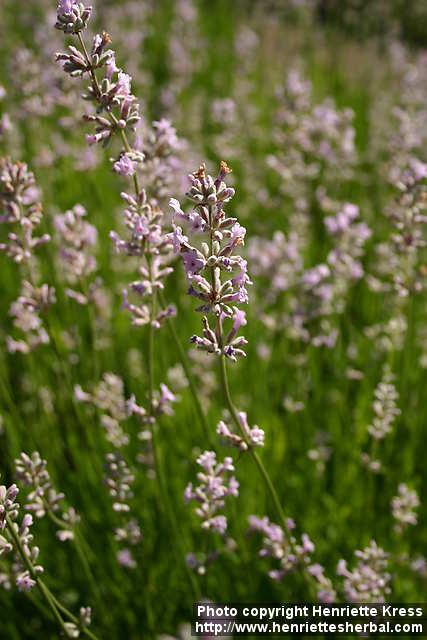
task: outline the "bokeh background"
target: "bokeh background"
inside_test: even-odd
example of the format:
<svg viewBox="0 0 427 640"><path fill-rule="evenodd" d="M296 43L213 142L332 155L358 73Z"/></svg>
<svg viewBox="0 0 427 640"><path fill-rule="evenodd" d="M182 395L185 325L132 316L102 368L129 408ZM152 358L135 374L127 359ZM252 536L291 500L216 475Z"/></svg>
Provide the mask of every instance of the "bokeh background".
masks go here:
<svg viewBox="0 0 427 640"><path fill-rule="evenodd" d="M427 133L427 7L423 1L232 0L95 0L93 27L109 31L119 64L131 74L146 123L168 117L181 140L174 156L175 177L167 187L169 197L183 198L186 174L205 160L213 172L222 158L233 168L232 181L237 191L232 211L247 228L249 267L254 279L245 334L249 341L247 359L230 368L230 379L236 402L267 433L263 459L277 486L286 511L316 544L316 556L340 589L335 567L340 557L352 564L353 553L373 539L392 555L393 601L418 602L425 599L427 570L423 558L427 537L424 497L427 478L425 460L427 359L425 294L409 295L402 305L393 293L380 295L368 286L378 264L377 244L390 241L390 219L385 215L397 193L390 168L403 163L412 155L424 161ZM122 377L127 394L143 399L147 384L145 367L146 333L133 327L121 307L122 284L134 278L135 265L113 254L108 233L120 227L120 177L112 175L108 152L85 146L80 82L67 79L54 61L54 52L64 48L63 35L54 30L54 0L3 0L0 20L1 152L29 163L41 189L45 213L43 228L54 236L53 217L80 202L98 231L97 262L103 281L103 304L95 309L96 333L88 310L67 299L58 261L58 240L43 248L37 263L41 276L57 288L57 303L48 313L54 343L27 356L0 351L0 467L3 479L13 479L13 459L22 451L40 450L55 483L81 515L97 589L96 600L70 546L57 544L50 523L40 520L35 529L48 584L73 608L82 602L94 605L94 626L103 638L154 638L165 633L177 637L179 626L190 619L193 598L174 538L150 475L141 469L136 476L134 504L143 532L138 571L129 571L117 565L112 503L102 483L104 455L110 449L99 423L100 413L74 401L75 384L91 390L106 371ZM335 310L326 318L336 338L330 349L297 338L279 322L287 310L287 293L273 283L291 259L278 248L277 257L267 261L274 232L300 233L305 269L325 260L332 244L323 222L332 205L328 201L354 203L373 233L363 248L364 276L345 286ZM247 535L247 515L270 513L271 506L248 458L239 463L240 499L228 507L230 531L238 550L222 553L203 579L204 596L219 601L301 601L308 597L304 583L295 575L276 585L267 575L267 562L257 556L258 543ZM197 519L182 497L186 484L194 477L196 453L206 448L188 390L183 387L173 416L162 419L159 435L170 500L181 529L181 546L189 552L204 544ZM1 590L0 636L9 640L58 637L55 628L26 594ZM400 412L392 431L373 454L367 427L372 422L374 392L387 366L393 372ZM213 430L224 409L213 364L191 353L198 390ZM201 320L187 294L182 270L177 267L165 293L178 307L177 327L184 346ZM421 501L417 525L397 534L389 503L402 481L417 491ZM19 276L16 266L1 255L0 341L14 331L8 309L18 293ZM157 379L174 386L180 378L177 353L165 334L159 341L155 369ZM362 462L366 451L381 458L382 473L371 473ZM138 454L137 422L130 418L125 427L132 436L131 455ZM304 119L311 119L311 147L304 150ZM421 247L417 264L424 266Z"/></svg>

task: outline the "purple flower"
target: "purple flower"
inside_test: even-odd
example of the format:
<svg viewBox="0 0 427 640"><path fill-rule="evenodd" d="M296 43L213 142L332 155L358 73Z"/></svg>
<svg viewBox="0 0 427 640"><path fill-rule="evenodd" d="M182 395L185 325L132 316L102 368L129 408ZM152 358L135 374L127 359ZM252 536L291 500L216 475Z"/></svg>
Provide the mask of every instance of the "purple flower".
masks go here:
<svg viewBox="0 0 427 640"><path fill-rule="evenodd" d="M202 301L202 305L197 309L205 314L210 313L220 317L221 321L233 317L233 325L225 339L218 334L218 326L214 330L210 328L207 316L203 317L203 337L193 336L191 340L199 348L211 353L224 355L233 361L246 355L242 348L246 343L244 337L236 338L239 328L245 324L244 315L233 309L232 305L245 303L249 300L246 285L251 284L247 271L247 262L240 255L233 255L236 247L243 245L246 231L235 218L227 217L223 207L234 195L234 190L226 185L225 180L230 171L225 162L221 162L219 171L216 179L207 174L205 164L189 176L190 188L186 195L193 204L193 211L188 215L183 212L179 202L175 199L170 200L173 216L182 220L189 237L183 235L180 227L175 229L172 239L175 251L181 253L186 274L191 283L188 294ZM224 272L230 278L223 281Z"/></svg>
<svg viewBox="0 0 427 640"><path fill-rule="evenodd" d="M182 229L178 226L174 226L173 232L171 235L174 253L180 253L182 245L184 245L188 242L188 238L182 233Z"/></svg>
<svg viewBox="0 0 427 640"><path fill-rule="evenodd" d="M57 20L54 27L60 30L67 34L76 34L86 29L88 23L92 12L92 7L85 7L82 3L75 0L59 0L57 7Z"/></svg>
<svg viewBox="0 0 427 640"><path fill-rule="evenodd" d="M124 97L130 95L131 91L131 83L132 79L131 76L123 72L119 71L118 76L117 82L115 86L115 92L120 95Z"/></svg>
<svg viewBox="0 0 427 640"><path fill-rule="evenodd" d="M245 311L237 309L236 310L233 317L233 330L234 334L238 334L237 333L241 327L246 325L247 324Z"/></svg>
<svg viewBox="0 0 427 640"><path fill-rule="evenodd" d="M169 205L173 211L173 218L177 217L181 220L187 222L189 218L187 214L185 214L183 210L181 208L180 204L178 200L172 197L169 201Z"/></svg>
<svg viewBox="0 0 427 640"><path fill-rule="evenodd" d="M197 462L202 469L198 474L199 485L195 488L191 482L186 487L184 494L185 502L195 501L198 505L195 511L197 515L202 521L202 529L212 531L224 535L227 529L227 520L225 515L216 513L225 506L225 498L229 496L238 497L239 484L236 479L230 475L234 470L232 459L228 457L221 462L217 462L216 454L212 451L206 451L198 457Z"/></svg>
<svg viewBox="0 0 427 640"><path fill-rule="evenodd" d="M205 261L202 255L198 251L194 250L191 250L182 252L182 256L184 267L187 277L191 280L193 276L198 273L203 269L205 265Z"/></svg>
<svg viewBox="0 0 427 640"><path fill-rule="evenodd" d="M328 266L324 264L320 264L315 267L306 271L303 275L302 279L303 283L309 287L313 287L319 284L323 280L330 275L330 270Z"/></svg>
<svg viewBox="0 0 427 640"><path fill-rule="evenodd" d="M133 569L137 566L135 561L130 550L126 548L118 551L117 554L117 560L120 565L125 568Z"/></svg>
<svg viewBox="0 0 427 640"><path fill-rule="evenodd" d="M385 601L388 594L390 594L390 589L389 584L392 576L387 572L388 562L388 554L383 551L376 543L373 539L368 546L362 551L355 551L355 556L357 559L356 567L351 572L347 567L346 561L342 559L338 562L337 571L337 575L344 577L344 590L347 601L357 603L380 603Z"/></svg>
<svg viewBox="0 0 427 640"><path fill-rule="evenodd" d="M123 154L113 165L113 168L115 172L124 177L132 177L135 173L135 163L131 160L127 154Z"/></svg>
<svg viewBox="0 0 427 640"><path fill-rule="evenodd" d="M59 0L58 5L58 13L63 14L70 14L72 11L78 4L75 0Z"/></svg>
<svg viewBox="0 0 427 640"><path fill-rule="evenodd" d="M29 571L24 571L18 575L16 579L16 585L19 591L29 591L36 585L36 581L31 578Z"/></svg>
<svg viewBox="0 0 427 640"><path fill-rule="evenodd" d="M206 527L215 532L217 532L222 535L226 532L227 528L227 520L225 516L221 515L220 516L216 516L210 519L204 523Z"/></svg>

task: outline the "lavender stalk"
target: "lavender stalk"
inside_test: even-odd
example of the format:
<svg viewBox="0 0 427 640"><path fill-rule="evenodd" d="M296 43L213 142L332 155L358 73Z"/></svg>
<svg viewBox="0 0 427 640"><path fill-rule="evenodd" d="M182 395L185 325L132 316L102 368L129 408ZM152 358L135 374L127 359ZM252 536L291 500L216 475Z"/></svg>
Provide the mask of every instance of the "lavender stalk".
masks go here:
<svg viewBox="0 0 427 640"><path fill-rule="evenodd" d="M81 632L94 640L98 639L87 627L90 623L91 612L89 608L80 608L80 620L58 602L40 577L44 569L37 561L39 552L39 548L31 545L33 537L29 530L34 520L29 513L24 516L20 525L16 523L20 507L15 501L19 491L17 485L13 485L8 488L0 485L0 529L3 533L0 537L0 555L13 553L18 561L16 571L16 585L22 591L29 591L36 585L42 596L66 637L79 637ZM63 615L68 618L66 622Z"/></svg>
<svg viewBox="0 0 427 640"><path fill-rule="evenodd" d="M77 36L82 51L73 46L69 46L70 53L58 53L56 57L63 66L64 71L74 77L89 74L91 83L88 92L84 97L96 104L96 114L85 119L96 124L96 132L87 136L88 144L102 143L105 147L110 143L115 134L119 134L123 147L113 167L115 171L124 177L132 177L136 201L139 209L145 199L145 195L140 186L137 170L144 158L143 152L137 148L137 144L130 143L127 131L134 130L139 120L139 106L130 90L131 78L116 67L114 51L105 48L112 40L106 32L95 36L90 54L82 36L82 31L86 28L92 12L91 6L87 8L73 0L60 0L56 28ZM162 303L163 308L156 320L167 321L170 327L171 335L176 345L181 362L186 373L198 416L206 437L210 438L206 418L197 395L195 383L186 357L173 324L171 308ZM161 294L162 287L153 287L153 301L151 312L156 311L156 296ZM105 66L106 75L103 81L99 83L96 70ZM139 314L140 310L126 303L131 313ZM152 282L152 265L148 265L149 278Z"/></svg>
<svg viewBox="0 0 427 640"><path fill-rule="evenodd" d="M126 130L134 130L139 120L139 106L131 91L131 78L116 67L114 51L105 48L112 41L106 32L95 36L90 54L87 49L81 33L86 27L91 13L91 8L86 8L72 0L59 0L56 28L77 36L82 51L73 46L69 47L69 53L59 53L56 58L63 66L64 71L73 76L90 75L90 85L84 98L96 104L96 113L85 118L96 125L95 133L86 137L89 144L101 143L106 147L118 132L124 146L113 166L115 172L124 177L132 177L135 194L134 198L126 193L121 194L129 207L125 211L125 222L130 231L131 239L125 242L114 231L110 235L117 251L129 255L138 255L145 261L140 270L142 280L131 284L132 291L141 297L144 302L140 305L132 304L128 298L128 291L124 291L124 307L130 311L133 323L137 326L148 324L148 351L147 362L148 384L148 414L145 418L150 430L152 448L161 501L165 507L173 526L177 532L177 524L170 504L161 466L156 438L157 405L154 387L154 333L166 320L175 314L173 306L157 311L157 294L164 286L162 281L172 270L163 259L163 254L167 254L171 242L162 235L162 213L155 202L150 202L144 190L140 188L137 170L144 157L143 153L130 144ZM95 70L104 67L105 76L100 83ZM197 594L194 577L189 571L191 585ZM181 538L178 531L177 540Z"/></svg>

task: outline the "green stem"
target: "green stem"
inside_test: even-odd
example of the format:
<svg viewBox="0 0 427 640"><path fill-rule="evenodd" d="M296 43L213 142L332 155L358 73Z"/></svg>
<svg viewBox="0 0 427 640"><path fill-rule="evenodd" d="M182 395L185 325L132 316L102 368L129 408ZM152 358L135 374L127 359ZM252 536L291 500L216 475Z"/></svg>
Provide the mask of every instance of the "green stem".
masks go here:
<svg viewBox="0 0 427 640"><path fill-rule="evenodd" d="M84 56L86 61L91 79L94 92L97 98L101 95L101 91L95 71L91 63L90 58L83 39L80 33L78 33L78 39L83 51ZM132 148L129 142L126 134L124 130L120 128L120 133L125 149L128 153L132 153ZM140 192L140 188L137 175L135 172L133 179L136 195L138 196ZM117 127L118 121L113 112L107 112L108 117L113 124Z"/></svg>
<svg viewBox="0 0 427 640"><path fill-rule="evenodd" d="M85 627L80 627L80 623L77 617L72 614L68 609L61 604L51 592L37 573L29 557L25 552L18 534L15 528L14 523L9 516L6 516L7 529L6 530L12 539L14 546L26 568L35 582L44 599L48 605L66 637L68 637L68 632L62 617L60 611L69 618L70 621L79 626L82 632L93 640L98 640L97 636Z"/></svg>
<svg viewBox="0 0 427 640"><path fill-rule="evenodd" d="M160 461L155 430L154 414L154 329L153 322L156 315L157 291L153 288L151 303L148 339L148 356L147 360L148 376L149 406L150 417L153 418L150 425L155 471L158 482L159 492L169 520L175 532L175 538L178 542L178 546L182 549L181 539L182 539L176 518L168 496L167 487L163 474L162 466ZM188 579L191 587L197 597L200 595L197 583L194 576L186 562L184 562ZM152 263L151 256L148 254L147 259L149 275L150 280L152 281ZM183 553L179 560L182 561Z"/></svg>
<svg viewBox="0 0 427 640"><path fill-rule="evenodd" d="M225 356L221 354L220 359L220 376L224 396L233 421L240 432L242 437L248 446L248 450L255 463L273 502L285 536L287 535L288 528L285 514L278 495L270 476L267 471L261 459L249 441L245 432L239 421L238 414L231 397L228 381ZM315 579L310 576L306 571L303 571L303 578L312 592L316 594L315 585ZM218 331L222 341L222 326L219 326ZM220 319L218 317L218 324L221 325Z"/></svg>
<svg viewBox="0 0 427 640"><path fill-rule="evenodd" d="M7 530L22 561L33 579L36 583L38 588L62 630L68 638L68 633L63 620L57 608L50 597L50 592L39 577L35 570L31 561L25 552L18 534L15 529L14 523L9 516L6 516Z"/></svg>
<svg viewBox="0 0 427 640"><path fill-rule="evenodd" d="M193 399L195 408L204 432L204 436L208 439L209 443L212 443L212 438L210 433L208 423L199 396L189 363L188 358L179 338L173 318L168 318L167 323L170 333L175 343L178 353L180 361L185 373ZM163 296L163 292L159 291L159 300L163 308L167 307Z"/></svg>
<svg viewBox="0 0 427 640"><path fill-rule="evenodd" d="M282 507L279 497L272 481L262 461L258 454L253 447L248 441L247 436L240 423L237 412L232 400L229 386L226 366L225 355L220 355L220 375L223 392L226 402L232 418L236 426L239 430L243 438L248 445L248 449L258 469L269 492L282 525L285 531L287 530L287 520Z"/></svg>
<svg viewBox="0 0 427 640"><path fill-rule="evenodd" d="M221 348L220 365L220 377L224 397L232 418L247 445L250 453L270 494L285 533L287 530L287 521L278 495L271 479L261 459L249 441L247 435L240 423L237 412L232 400L229 386L226 365L226 359L222 352L223 344L223 338L222 321L219 315L216 315L217 334L220 350ZM214 253L213 220L213 206L209 207L210 235L210 250L212 256ZM215 267L211 268L212 299L216 299L216 290Z"/></svg>
<svg viewBox="0 0 427 640"><path fill-rule="evenodd" d="M70 621L77 625L80 629L82 633L83 633L92 640L99 640L95 634L86 627L80 627L80 622L78 618L73 614L56 598L52 592L48 592L54 604L57 608L60 611L69 618Z"/></svg>
<svg viewBox="0 0 427 640"><path fill-rule="evenodd" d="M148 337L148 357L147 361L148 377L149 409L150 417L153 417L154 381L154 328L153 323L156 313L157 292L154 288L151 301L149 332ZM169 501L165 483L164 482L158 453L154 423L150 422L151 439L156 476L158 480L159 490L164 504L172 524L177 531L177 523ZM100 89L96 74L91 64L89 56L83 38L79 32L78 38L84 54L92 81L92 84L96 95L100 96ZM120 128L120 134L125 149L128 153L132 153L132 148L124 130ZM185 564L191 585L196 594L198 594L199 589L195 585L195 581L194 577L186 563ZM141 190L136 172L135 172L133 179L135 194L137 199ZM152 271L151 256L147 254L147 260L150 280L152 281ZM108 112L108 116L113 124L117 125L118 121L113 113ZM181 541L181 535L176 538Z"/></svg>

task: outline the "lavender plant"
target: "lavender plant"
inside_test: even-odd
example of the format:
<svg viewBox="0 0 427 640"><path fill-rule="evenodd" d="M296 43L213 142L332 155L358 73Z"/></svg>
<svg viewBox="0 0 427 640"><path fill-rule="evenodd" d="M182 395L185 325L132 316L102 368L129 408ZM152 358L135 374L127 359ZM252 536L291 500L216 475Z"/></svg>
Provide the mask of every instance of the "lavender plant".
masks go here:
<svg viewBox="0 0 427 640"><path fill-rule="evenodd" d="M417 510L421 504L417 493L415 490L411 490L405 483L400 483L398 487L398 494L394 496L391 502L392 514L396 522L395 528L398 533L402 533L406 529L408 525L417 525Z"/></svg>
<svg viewBox="0 0 427 640"><path fill-rule="evenodd" d="M386 597L390 592L390 587L391 575L387 572L388 564L388 554L372 540L368 546L362 551L355 551L355 556L357 559L356 567L351 572L348 568L345 560L340 560L337 569L337 575L344 577L344 591L348 602L363 603L385 602Z"/></svg>
<svg viewBox="0 0 427 640"><path fill-rule="evenodd" d="M55 290L47 284L37 286L32 277L35 248L51 240L47 233L40 236L33 235L42 220L42 208L39 198L39 193L34 176L25 163L13 162L7 158L0 158L0 207L1 211L0 222L5 225L12 225L15 230L8 233L6 241L0 243L0 250L20 266L22 271L21 294L11 306L9 311L14 325L23 336L19 340L9 336L7 340L8 351L27 354L39 346L49 342L49 335L44 327L41 314L55 302Z"/></svg>
<svg viewBox="0 0 427 640"><path fill-rule="evenodd" d="M112 39L106 32L94 36L90 53L86 47L82 34L87 26L92 10L76 3L68 2L58 4L58 18L55 26L62 31L77 36L80 50L71 44L68 53L58 53L56 57L65 72L73 77L89 76L90 85L83 97L95 105L95 113L84 118L95 125L95 133L85 136L89 144L102 143L105 147L115 138L119 137L122 144L118 157L113 162L113 170L123 177L132 180L134 188L134 196L123 191L122 196L127 205L123 215L125 224L129 231L129 240L124 240L114 231L110 235L117 251L126 255L139 257L141 279L130 284L130 290L142 301L138 305L130 301L128 289L124 291L124 306L131 313L134 325L149 325L149 403L153 403L153 355L154 341L153 330L175 315L174 305L165 305L160 294L164 287L164 280L173 270L168 264L171 245L169 238L162 229L163 217L159 204L164 196L164 185L169 183L173 162L173 152L178 144L173 127L166 120L154 122L152 135L146 136L147 143L142 147L140 138L135 136L133 146L129 141L129 134L134 132L140 120L139 107L136 97L131 93L131 77L116 66L114 50L107 48ZM175 329L171 326L171 334L175 341L188 378L198 415L207 434L207 424L183 350L178 341ZM150 167L151 197L140 186L138 170L144 173L143 161L146 155ZM101 70L104 76L102 80L97 77ZM158 309L159 299L162 308Z"/></svg>
<svg viewBox="0 0 427 640"><path fill-rule="evenodd" d="M246 413L237 411L233 403L229 389L226 365L227 360L234 362L246 355L242 347L247 343L246 339L238 334L240 328L246 324L246 314L236 305L248 303L247 285L251 283L247 270L247 262L234 251L244 243L246 231L234 218L227 216L224 208L234 195L234 189L227 186L225 180L231 169L222 161L216 179L206 173L204 164L190 177L190 187L187 196L193 205L193 211L185 213L177 200L172 199L170 203L174 214L174 229L172 237L175 251L181 255L186 275L189 282L189 295L203 302L196 310L203 313L203 337L195 335L190 339L198 348L220 358L220 374L225 402L237 431L233 433L223 420L218 424L217 432L225 441L243 452L250 452L272 499L282 525L281 532L286 545L295 545L294 540L288 540L288 526L290 521L286 518L274 485L255 448L264 445L264 431L257 426L249 427ZM215 457L213 452L205 452L198 462L207 465L206 470L214 470ZM203 499L204 491L193 491L191 484L185 494L186 498ZM205 497L205 507L197 511L198 515L211 513L210 501ZM306 575L317 579L324 586L327 581L322 572ZM178 222L185 224L185 230L195 241L201 236L198 243L191 244ZM224 534L226 526L226 519L220 515L219 530ZM215 486L222 495L221 483L214 482ZM202 524L203 528L210 528L209 521ZM214 329L210 326L209 317L213 318ZM224 328L231 322L231 326L226 333ZM309 540L305 533L304 540Z"/></svg>
<svg viewBox="0 0 427 640"><path fill-rule="evenodd" d="M15 500L19 492L17 485L12 485L8 488L4 485L0 485L0 529L2 533L0 537L0 556L12 554L13 562L10 569L13 574L17 588L22 591L28 591L37 586L48 608L56 620L61 630L66 637L75 638L79 637L81 633L95 640L96 636L88 629L91 621L91 609L87 607L81 607L79 617L75 616L58 601L46 585L40 576L43 572L43 566L38 563L39 548L32 545L33 537L29 530L34 521L30 513L23 516L20 525L17 521L20 514L19 504Z"/></svg>
<svg viewBox="0 0 427 640"><path fill-rule="evenodd" d="M1 636L56 634L50 616L63 637L91 636L91 608L77 605L93 598L97 632L104 636L187 636L190 629L180 627L185 606L201 599L233 601L290 599L364 602L415 599L425 591L422 445L425 419L423 389L426 361L425 299L426 55L400 43L397 29L379 43L329 36L310 2L272 2L268 15L248 16L230 5L226 13L193 0L100 3L96 11L77 0L60 0L56 13L50 0L29 0L16 10L12 0L5 0L0 25L0 243L4 287L2 340L8 348L0 352L0 447L5 478L16 476L22 491L19 509L14 485L0 488L0 536ZM183 192L183 177L203 158L229 158L215 175L203 165L189 177L186 206L170 196ZM176 258L182 258L189 295L184 297ZM28 167L8 157L28 160L43 191L44 215L39 190ZM115 195L121 182L122 205L116 213ZM342 22L355 18L343 2ZM64 39L70 47L53 57ZM84 101L75 86L82 80ZM26 618L14 614L22 604ZM100 25L111 26L112 39Z"/></svg>

